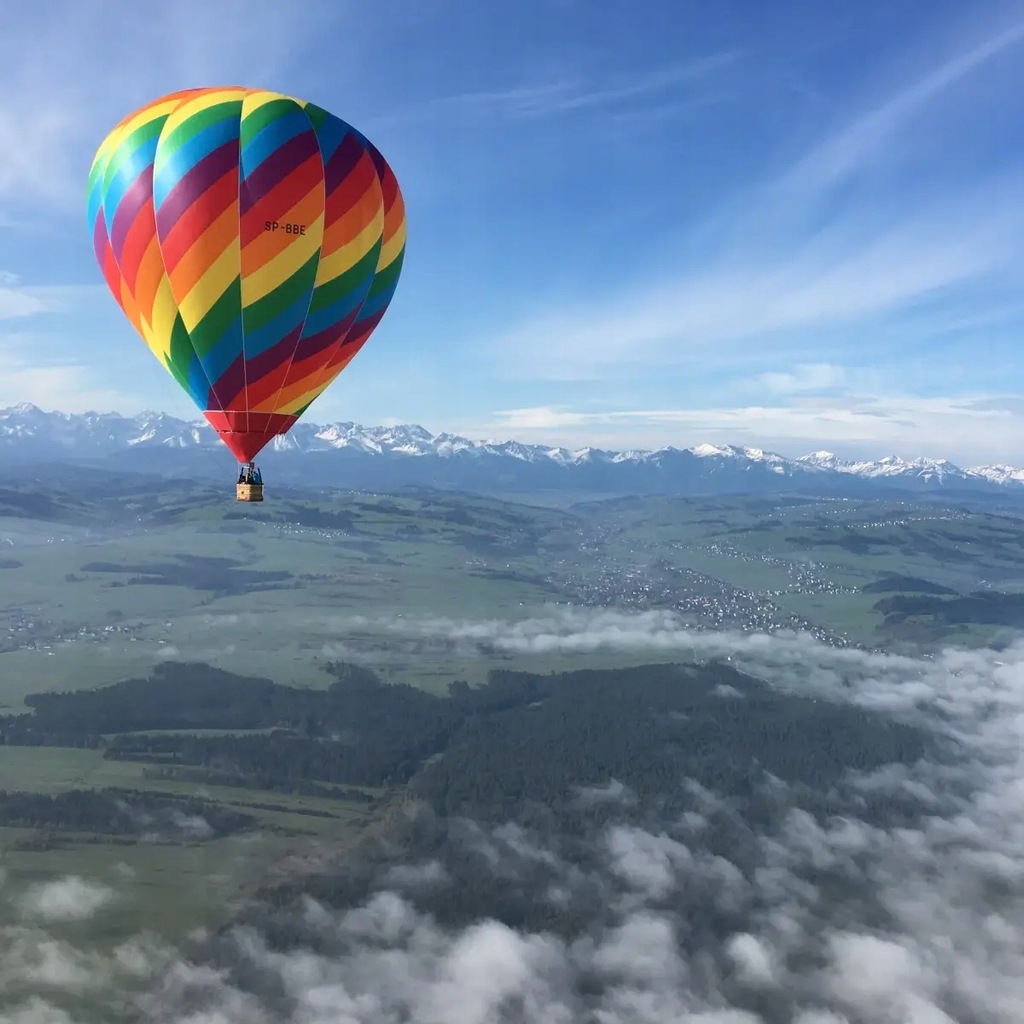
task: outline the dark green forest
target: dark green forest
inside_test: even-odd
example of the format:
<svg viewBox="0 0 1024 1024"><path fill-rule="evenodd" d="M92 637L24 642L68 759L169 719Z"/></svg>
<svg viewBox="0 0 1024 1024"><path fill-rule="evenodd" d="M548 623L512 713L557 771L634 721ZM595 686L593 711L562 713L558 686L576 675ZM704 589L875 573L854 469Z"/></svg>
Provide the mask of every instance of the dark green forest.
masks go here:
<svg viewBox="0 0 1024 1024"><path fill-rule="evenodd" d="M166 663L146 679L133 679L94 691L43 694L28 698L30 713L0 720L2 744L100 748L107 759L143 762L148 776L372 802L357 786L405 789L443 816L464 815L480 820L541 820L550 813L573 814L579 787L602 786L612 778L629 787L642 804L667 808L679 803L686 779L737 798L750 797L769 776L824 794L848 770L867 770L892 762L910 763L926 754L930 740L917 729L849 705L779 692L721 662L702 665L658 665L552 674L494 670L479 689L455 680L443 698L406 685L386 684L366 668L338 663L326 667L333 681L326 689L304 689L233 675L204 664ZM197 733L210 729L227 731L222 736Z"/></svg>
<svg viewBox="0 0 1024 1024"><path fill-rule="evenodd" d="M886 625L903 622L910 618L924 619L936 625L949 628L969 624L1011 627L1024 626L1024 594L995 591L979 591L968 595L951 597L896 594L876 602L873 607L885 616Z"/></svg>
<svg viewBox="0 0 1024 1024"><path fill-rule="evenodd" d="M254 816L208 801L190 798L178 798L142 791L110 788L102 791L86 789L70 790L55 794L0 791L0 826L32 828L45 831L92 833L115 836L156 836L166 841L194 838L204 839L227 835L254 827L258 822Z"/></svg>
<svg viewBox="0 0 1024 1024"><path fill-rule="evenodd" d="M271 875L231 921L191 949L190 955L285 1012L287 995L267 988L233 937L233 924L253 924L275 950L307 948L324 941L308 914L309 898L336 909L358 906L383 889L396 890L442 926L461 927L484 918L573 940L593 929L609 902L609 843L629 852L637 827L650 842L673 843L694 867L679 874L662 902L687 923L678 938L689 956L741 929L759 907L761 887L750 885L733 905L708 881L722 871L752 877L763 867L764 845L794 812L822 819L848 815L891 828L915 823L923 811L914 793L851 789L847 773L945 755L930 733L852 705L783 692L719 662L542 674L494 669L483 687L454 680L443 697L383 681L364 667L334 663L326 689L304 689L226 673L202 664L164 663L147 679L132 679L99 690L35 696L28 714L0 720L2 743L94 747L107 758L140 761L151 778L362 800L376 822L324 861L298 872ZM150 834L165 842L191 842L261 826L246 813L266 804L209 805L164 794L81 790L54 797L0 792L0 823L33 827L27 843L53 844L73 832L91 832L99 842L131 842ZM836 866L822 863L807 878L837 921L850 914L886 925L885 910ZM359 786L383 787L384 793L361 794Z"/></svg>

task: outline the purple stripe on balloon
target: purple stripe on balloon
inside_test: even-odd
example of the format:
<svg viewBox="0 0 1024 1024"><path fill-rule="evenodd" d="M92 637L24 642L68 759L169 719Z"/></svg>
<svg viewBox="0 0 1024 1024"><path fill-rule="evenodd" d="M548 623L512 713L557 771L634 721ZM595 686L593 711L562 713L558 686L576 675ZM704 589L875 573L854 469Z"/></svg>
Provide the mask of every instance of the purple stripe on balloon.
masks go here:
<svg viewBox="0 0 1024 1024"><path fill-rule="evenodd" d="M346 338L341 347L345 348L352 344L363 342L366 340L381 320L388 307L386 306L365 319L357 323L355 332L352 338Z"/></svg>
<svg viewBox="0 0 1024 1024"><path fill-rule="evenodd" d="M279 148L242 181L240 192L240 215L244 215L291 172L311 157L320 155L319 146L314 132L310 129L295 136Z"/></svg>
<svg viewBox="0 0 1024 1024"><path fill-rule="evenodd" d="M163 242L179 220L196 201L211 187L233 168L238 166L239 152L239 142L236 137L214 150L186 172L172 188L163 203L156 212L156 220L159 239Z"/></svg>
<svg viewBox="0 0 1024 1024"><path fill-rule="evenodd" d="M246 367L244 355L240 353L216 381L211 384L211 391L221 404L222 408L230 408L233 399L244 390L246 382Z"/></svg>
<svg viewBox="0 0 1024 1024"><path fill-rule="evenodd" d="M290 366L281 390L324 369L342 348L346 337L353 325L356 314L350 314L338 325L302 340ZM311 368L306 364L318 356L322 357L318 364Z"/></svg>
<svg viewBox="0 0 1024 1024"><path fill-rule="evenodd" d="M119 264L127 235L140 212L152 196L152 165L148 166L139 175L125 193L115 212L110 239L115 256Z"/></svg>
<svg viewBox="0 0 1024 1024"><path fill-rule="evenodd" d="M247 379L250 386L274 371L285 369L291 362L301 335L301 323L292 330L279 342L261 354L247 361L246 367Z"/></svg>
<svg viewBox="0 0 1024 1024"><path fill-rule="evenodd" d="M324 177L326 194L330 196L343 183L350 173L354 170L365 151L356 136L350 131L332 155L325 167Z"/></svg>
<svg viewBox="0 0 1024 1024"><path fill-rule="evenodd" d="M290 385L316 371L302 366L309 360L319 355L326 355L321 365L325 366L330 358L330 349L337 343L342 340L351 328L358 314L358 308L330 328L309 337L300 337L278 390L278 394Z"/></svg>
<svg viewBox="0 0 1024 1024"><path fill-rule="evenodd" d="M106 250L109 244L109 240L106 231L104 216L101 208L95 222L93 236L94 254L102 270L104 266Z"/></svg>
<svg viewBox="0 0 1024 1024"><path fill-rule="evenodd" d="M325 351L335 344L341 344L357 319L359 308L346 316L343 320L327 329L303 339L295 354L294 362L298 363Z"/></svg>

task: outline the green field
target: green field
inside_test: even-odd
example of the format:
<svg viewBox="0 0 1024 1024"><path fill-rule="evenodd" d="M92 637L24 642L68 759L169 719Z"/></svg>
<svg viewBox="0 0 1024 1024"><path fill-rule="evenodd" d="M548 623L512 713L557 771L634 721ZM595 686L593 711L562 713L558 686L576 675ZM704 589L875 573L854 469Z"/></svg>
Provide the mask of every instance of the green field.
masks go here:
<svg viewBox="0 0 1024 1024"><path fill-rule="evenodd" d="M264 879L269 866L289 852L289 839L267 832L225 838L185 847L144 843L120 846L97 841L91 836L68 837L66 845L43 852L18 848L26 841L23 829L0 828L0 861L5 869L5 899L0 900L0 928L24 920L24 911L16 895L30 888L71 876L115 891L109 902L87 924L89 936L112 947L132 936L149 933L171 942L181 942L198 928L212 928L227 920L252 887ZM47 924L59 938L72 940L84 930L78 922L57 921Z"/></svg>
<svg viewBox="0 0 1024 1024"><path fill-rule="evenodd" d="M925 604L893 608L891 599L919 601L917 590L958 598L981 590L1006 603L1024 590L1024 522L1010 515L924 503L765 499L613 499L561 509L455 494L317 496L281 499L244 511L208 490L114 491L82 502L56 490L44 500L34 492L0 510L0 712L21 713L30 694L94 688L132 677L147 678L159 661L194 661L292 686L323 688L331 683L326 664L340 660L370 666L383 678L440 693L456 678L482 684L492 666L544 671L686 660L686 647L539 646L532 654L488 647L489 628L533 621L533 636L570 605L631 611L670 609L703 628L809 628L867 646L952 643L968 646L997 640L1015 620L972 605L959 622ZM101 750L0 746L0 789L56 794L80 788L138 790L203 799L257 816L257 829L213 840L174 844L62 833L44 837L27 828L0 828L0 864L5 872L0 927L22 920L20 896L34 885L72 875L109 887L115 895L87 927L110 943L144 930L178 942L198 927L215 927L270 874L286 875L346 850L376 827L387 806L159 779L137 762L105 760ZM54 934L74 939L79 923L55 923Z"/></svg>
<svg viewBox="0 0 1024 1024"><path fill-rule="evenodd" d="M378 515L360 521L359 543L372 547L372 554L351 550L342 534L256 523L247 534L211 533L183 523L89 545L45 545L19 549L20 567L3 570L3 605L12 624L11 606L37 624L35 647L2 654L2 703L15 708L30 691L95 686L127 674L145 673L155 660L170 656L205 660L244 673L267 673L310 685L319 685L318 661L334 656L332 647L342 641L378 649L387 633L378 627L359 629L358 616L414 615L515 617L551 595L531 584L502 581L500 586L467 570L467 550L440 531L413 544L387 535L394 521L382 524ZM427 687L450 678L448 666L437 666L420 677ZM201 560L212 567L200 590L193 585L192 571ZM246 584L246 573L280 575L269 586ZM178 568L152 583L155 574L137 571L156 566ZM184 550L193 564L180 564Z"/></svg>
<svg viewBox="0 0 1024 1024"><path fill-rule="evenodd" d="M323 686L322 663L338 657L372 664L383 676L440 692L453 677L481 683L489 665L477 652L443 641L448 622L516 621L548 613L553 602L629 607L673 607L678 590L719 595L727 614L706 624L756 628L811 625L866 645L925 638L912 622L892 626L875 607L882 595L861 590L887 573L916 577L966 593L983 582L1009 593L1024 588L1024 530L1020 520L991 513L907 502L807 501L756 498L710 499L621 499L578 505L568 511L459 495L341 495L302 503L289 499L241 512L218 497L185 493L150 499L140 495L73 513L89 522L43 524L12 516L0 521L0 537L16 537L0 579L0 705L15 711L30 692L92 687L148 671L160 659L190 659L298 685ZM938 631L955 642L977 643L1000 631L977 622ZM768 609L748 622L727 606L740 599ZM549 656L525 659L523 667L564 669L566 659ZM135 513L121 528L103 520L114 510Z"/></svg>
<svg viewBox="0 0 1024 1024"><path fill-rule="evenodd" d="M0 789L52 794L73 789L139 790L201 798L255 815L259 828L242 834L183 844L121 840L86 834L50 833L46 850L33 849L41 837L34 829L0 828L0 864L6 876L5 898L0 899L0 927L20 921L22 912L16 895L30 886L74 875L117 892L98 918L99 931L112 945L142 931L178 943L196 928L211 928L228 918L233 907L287 857L295 859L315 853L336 854L358 839L374 818L366 804L230 787L199 785L145 776L143 764L104 760L101 750L0 746ZM73 937L77 923L58 924L61 933Z"/></svg>
<svg viewBox="0 0 1024 1024"><path fill-rule="evenodd" d="M780 610L845 635L858 644L881 645L904 640L926 640L970 645L987 642L1001 633L1000 629L984 623L965 623L942 630L940 635L916 636L913 622L894 627L876 607L882 593L864 591L887 576L926 581L965 595L982 587L1008 593L1019 592L1024 578L1024 522L1018 517L924 502L835 500L814 502L744 498L716 501L655 498L619 500L586 507L590 517L612 535L606 549L620 559L653 567L659 559L696 571L733 587L762 596Z"/></svg>

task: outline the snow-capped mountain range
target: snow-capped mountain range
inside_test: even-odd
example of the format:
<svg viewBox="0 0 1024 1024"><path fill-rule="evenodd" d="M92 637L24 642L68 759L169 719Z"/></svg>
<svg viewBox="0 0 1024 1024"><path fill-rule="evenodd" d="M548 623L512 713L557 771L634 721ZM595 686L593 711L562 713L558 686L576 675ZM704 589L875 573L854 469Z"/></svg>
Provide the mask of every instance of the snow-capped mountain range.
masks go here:
<svg viewBox="0 0 1024 1024"><path fill-rule="evenodd" d="M577 450L509 441L478 441L448 433L434 434L417 425L367 427L345 422L322 425L300 421L286 436L275 438L259 459L270 479L357 488L416 484L494 492L521 492L551 489L609 494L647 493L700 494L782 491L855 494L891 489L977 491L1024 494L1024 469L1001 465L961 468L945 459L885 457L875 461L849 461L823 450L793 459L757 448L703 444L684 449L610 451L588 447ZM233 459L205 421L188 422L158 412L129 417L113 414L45 412L31 404L0 409L0 463L9 464L76 463L176 476L193 472L202 463L232 473Z"/></svg>

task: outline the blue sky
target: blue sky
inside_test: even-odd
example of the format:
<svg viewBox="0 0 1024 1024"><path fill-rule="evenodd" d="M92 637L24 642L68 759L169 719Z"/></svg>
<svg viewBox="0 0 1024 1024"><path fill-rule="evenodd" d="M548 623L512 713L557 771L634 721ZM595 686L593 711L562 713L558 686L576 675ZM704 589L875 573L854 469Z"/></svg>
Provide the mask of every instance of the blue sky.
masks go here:
<svg viewBox="0 0 1024 1024"><path fill-rule="evenodd" d="M186 0L165 2L50 0L5 13L0 61L0 407L24 400L66 411L163 409L192 419L199 415L122 317L93 261L84 210L85 181L95 147L120 116L162 93L187 86L238 82L310 98L357 125L376 142L395 168L408 205L409 239L405 269L392 307L365 349L306 415L311 421L412 422L474 436L620 448L735 442L796 454L822 447L850 456L934 454L965 463L1024 460L1024 1L870 0L842 5L803 0L518 0L514 5L457 0Z"/></svg>

